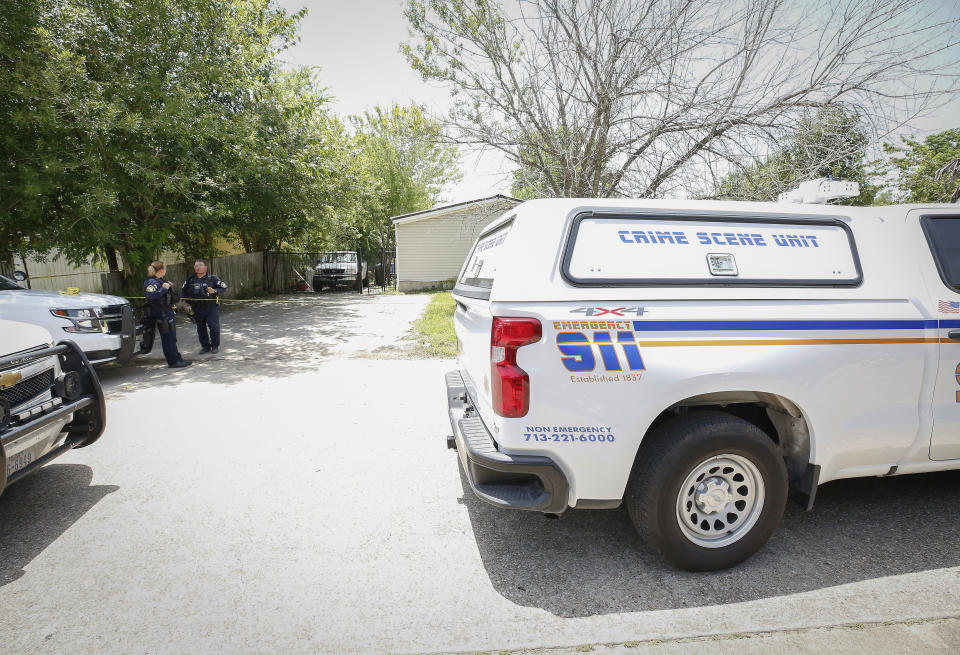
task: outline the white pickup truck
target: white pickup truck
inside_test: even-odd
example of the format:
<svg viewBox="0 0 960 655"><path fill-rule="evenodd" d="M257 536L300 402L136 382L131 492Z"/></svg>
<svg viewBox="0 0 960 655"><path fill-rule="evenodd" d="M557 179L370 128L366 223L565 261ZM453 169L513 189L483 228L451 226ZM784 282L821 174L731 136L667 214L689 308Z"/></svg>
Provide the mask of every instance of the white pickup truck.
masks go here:
<svg viewBox="0 0 960 655"><path fill-rule="evenodd" d="M123 363L127 361L136 353L136 328L133 311L130 302L124 298L96 293L67 294L54 291L25 289L13 280L0 275L0 319L19 321L40 326L48 330L56 342L66 338L74 341L94 364L116 361Z"/></svg>
<svg viewBox="0 0 960 655"><path fill-rule="evenodd" d="M335 251L322 253L315 266L307 272L312 271L312 285L315 292L320 293L324 287L333 288L340 286L355 286L358 278L358 257L356 251ZM366 261L359 261L359 276L365 288L368 284Z"/></svg>
<svg viewBox="0 0 960 655"><path fill-rule="evenodd" d="M456 333L460 344L459 369L446 375L453 446L476 495L494 505L560 515L569 508L614 508L623 503L646 544L677 567L703 571L733 566L761 548L781 520L788 493L810 509L819 484L843 478L898 475L960 468L960 207L953 205L850 207L816 204L558 199L526 202L491 224L477 240L454 289Z"/></svg>

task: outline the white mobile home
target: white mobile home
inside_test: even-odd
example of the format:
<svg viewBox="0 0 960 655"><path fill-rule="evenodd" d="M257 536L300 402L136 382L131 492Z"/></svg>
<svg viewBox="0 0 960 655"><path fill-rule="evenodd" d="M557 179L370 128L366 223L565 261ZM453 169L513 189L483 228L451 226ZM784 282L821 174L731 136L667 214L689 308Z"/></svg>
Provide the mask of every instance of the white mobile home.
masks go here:
<svg viewBox="0 0 960 655"><path fill-rule="evenodd" d="M434 208L418 212L392 217L396 232L396 267L398 291L414 291L438 287L457 276L475 240L484 227L522 201L499 194L490 197Z"/></svg>

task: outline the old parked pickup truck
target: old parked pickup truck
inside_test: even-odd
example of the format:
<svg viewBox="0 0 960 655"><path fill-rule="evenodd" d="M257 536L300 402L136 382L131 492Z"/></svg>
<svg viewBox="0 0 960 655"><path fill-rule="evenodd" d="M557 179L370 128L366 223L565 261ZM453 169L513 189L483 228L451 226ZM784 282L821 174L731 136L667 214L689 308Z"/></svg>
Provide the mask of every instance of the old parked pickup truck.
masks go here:
<svg viewBox="0 0 960 655"><path fill-rule="evenodd" d="M324 287L331 288L342 286L355 286L359 277L364 287L368 286L367 265L363 260L358 263L357 251L335 251L322 253L315 266L312 270L312 285L315 292L320 293ZM358 274L358 264L360 269Z"/></svg>

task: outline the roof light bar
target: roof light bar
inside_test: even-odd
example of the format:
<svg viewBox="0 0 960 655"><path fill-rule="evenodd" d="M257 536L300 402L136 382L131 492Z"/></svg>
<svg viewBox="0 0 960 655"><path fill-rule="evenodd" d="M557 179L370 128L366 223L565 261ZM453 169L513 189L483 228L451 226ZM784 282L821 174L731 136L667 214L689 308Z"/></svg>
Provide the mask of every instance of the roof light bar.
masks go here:
<svg viewBox="0 0 960 655"><path fill-rule="evenodd" d="M778 201L784 203L826 204L829 200L855 197L860 194L859 184L855 182L825 178L819 178L801 183L796 189L779 194Z"/></svg>

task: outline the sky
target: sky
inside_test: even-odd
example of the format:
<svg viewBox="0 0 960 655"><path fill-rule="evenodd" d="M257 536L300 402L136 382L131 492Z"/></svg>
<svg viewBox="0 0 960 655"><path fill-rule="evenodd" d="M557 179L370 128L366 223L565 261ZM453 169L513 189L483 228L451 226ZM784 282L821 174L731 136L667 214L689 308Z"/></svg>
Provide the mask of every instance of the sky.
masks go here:
<svg viewBox="0 0 960 655"><path fill-rule="evenodd" d="M306 6L309 12L300 25L301 42L281 55L291 65L320 67L318 79L335 98L333 109L341 115L359 115L378 104L386 106L395 101L404 104L415 102L426 105L433 114L445 115L449 105L447 89L425 82L412 70L399 50L400 43L408 38L406 22L402 14L404 2L397 0L279 0L280 5L292 12ZM496 153L463 153L461 160L463 180L445 194L444 201L459 202L501 193L509 195L511 165Z"/></svg>
<svg viewBox="0 0 960 655"><path fill-rule="evenodd" d="M305 6L309 11L301 24L300 43L283 53L282 58L291 65L320 67L318 79L334 97L334 110L341 115L359 115L377 105L415 102L425 105L434 115L445 116L450 105L448 89L425 82L410 67L399 50L400 43L408 39L407 25L402 13L405 2L401 0L278 0L280 5L293 12ZM509 195L512 165L497 153L465 152L461 158L462 181L447 191L443 201L459 202L501 193ZM931 115L916 119L905 132L919 136L959 126L960 98ZM954 0L930 0L948 16L957 11Z"/></svg>

